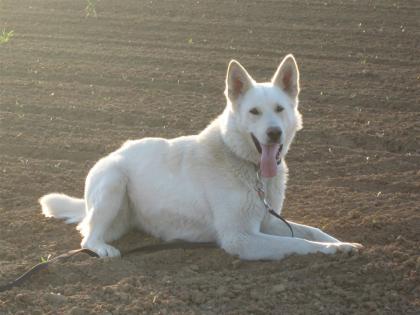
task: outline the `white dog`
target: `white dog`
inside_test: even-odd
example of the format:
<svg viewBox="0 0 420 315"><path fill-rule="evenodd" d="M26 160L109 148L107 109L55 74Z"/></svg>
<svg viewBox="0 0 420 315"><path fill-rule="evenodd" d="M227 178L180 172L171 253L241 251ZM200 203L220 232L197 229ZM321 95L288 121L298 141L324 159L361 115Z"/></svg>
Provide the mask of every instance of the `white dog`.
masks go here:
<svg viewBox="0 0 420 315"><path fill-rule="evenodd" d="M102 159L90 170L86 180L84 200L60 194L49 194L40 199L43 214L48 217L65 218L68 223L79 222L78 228L83 236L81 246L92 250L101 256L120 256L120 251L107 243L119 238L131 228L137 228L164 240L183 240L191 242L215 242L228 253L250 260L267 259L280 259L291 254L305 254L319 252L330 254L340 251L356 250L362 245L354 243L343 243L316 228L290 222L294 237L286 224L268 212L270 206L280 215L284 198L288 170L284 159L297 130L301 129L301 116L298 110L299 72L294 57L288 54L283 60L271 81L267 83L256 83L242 66L232 59L228 67L225 92L227 105L223 113L199 134L172 139L150 138L126 142L121 148Z"/></svg>

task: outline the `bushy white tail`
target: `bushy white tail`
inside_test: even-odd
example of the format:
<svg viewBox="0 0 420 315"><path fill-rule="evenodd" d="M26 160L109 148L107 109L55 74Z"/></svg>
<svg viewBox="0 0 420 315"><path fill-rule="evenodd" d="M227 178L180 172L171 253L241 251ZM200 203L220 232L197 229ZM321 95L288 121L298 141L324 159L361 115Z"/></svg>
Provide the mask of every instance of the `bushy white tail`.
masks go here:
<svg viewBox="0 0 420 315"><path fill-rule="evenodd" d="M74 198L63 194L53 193L44 196L39 199L39 203L41 204L42 208L42 213L47 217L52 217L64 219L67 224L81 222L85 216L85 203L83 199Z"/></svg>

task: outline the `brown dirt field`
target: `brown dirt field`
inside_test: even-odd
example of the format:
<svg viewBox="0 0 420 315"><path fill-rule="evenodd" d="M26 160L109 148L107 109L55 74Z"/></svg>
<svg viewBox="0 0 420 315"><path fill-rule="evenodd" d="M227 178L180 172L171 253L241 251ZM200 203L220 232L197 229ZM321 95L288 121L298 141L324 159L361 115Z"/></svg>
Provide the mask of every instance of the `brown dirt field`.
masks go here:
<svg viewBox="0 0 420 315"><path fill-rule="evenodd" d="M35 275L22 286L0 294L0 314L347 314L420 314L420 3L414 0L342 1L176 1L102 0L96 3L97 17L85 18L86 1L22 0L0 0L0 29L14 30L15 36L7 43L0 45L0 195L0 284L5 283L49 255L55 256L80 245L80 236L74 227L41 215L37 199L45 193L57 191L81 197L86 174L96 160L120 146L125 140L147 136L173 137L197 132L222 111L225 104L223 93L226 65L231 58L239 59L259 81L269 79L285 53L294 53L300 66L302 85L301 102L304 124L287 158L290 178L284 215L292 220L320 227L341 239L365 244L365 249L359 254L293 256L278 262L242 262L218 249L183 249L146 254L134 253L120 259L75 258ZM134 232L117 243L124 250L156 242L151 238Z"/></svg>

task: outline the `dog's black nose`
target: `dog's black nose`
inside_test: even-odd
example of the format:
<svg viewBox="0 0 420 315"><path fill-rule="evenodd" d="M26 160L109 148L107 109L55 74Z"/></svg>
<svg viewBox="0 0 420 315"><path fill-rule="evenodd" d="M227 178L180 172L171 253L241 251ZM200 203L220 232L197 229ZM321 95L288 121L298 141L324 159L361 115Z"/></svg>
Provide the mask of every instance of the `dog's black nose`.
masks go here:
<svg viewBox="0 0 420 315"><path fill-rule="evenodd" d="M277 127L271 127L267 129L266 133L269 139L273 142L279 142L280 138L280 137L282 133L281 129Z"/></svg>

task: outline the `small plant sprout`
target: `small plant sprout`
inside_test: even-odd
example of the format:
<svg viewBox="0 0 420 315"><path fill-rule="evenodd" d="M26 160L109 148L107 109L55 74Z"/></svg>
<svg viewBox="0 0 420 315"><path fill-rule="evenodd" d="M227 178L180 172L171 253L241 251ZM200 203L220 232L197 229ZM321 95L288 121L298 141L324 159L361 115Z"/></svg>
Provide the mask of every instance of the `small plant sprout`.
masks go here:
<svg viewBox="0 0 420 315"><path fill-rule="evenodd" d="M3 44L9 42L10 39L14 36L14 32L13 30L9 31L7 31L4 29L3 29L0 35L0 44Z"/></svg>
<svg viewBox="0 0 420 315"><path fill-rule="evenodd" d="M97 0L87 0L87 6L85 8L86 17L92 17L96 18L97 16L96 8L96 4Z"/></svg>
<svg viewBox="0 0 420 315"><path fill-rule="evenodd" d="M49 261L51 257L51 254L49 254L46 258L42 256L40 257L41 263L45 263Z"/></svg>

